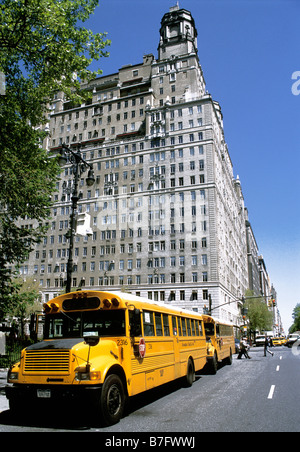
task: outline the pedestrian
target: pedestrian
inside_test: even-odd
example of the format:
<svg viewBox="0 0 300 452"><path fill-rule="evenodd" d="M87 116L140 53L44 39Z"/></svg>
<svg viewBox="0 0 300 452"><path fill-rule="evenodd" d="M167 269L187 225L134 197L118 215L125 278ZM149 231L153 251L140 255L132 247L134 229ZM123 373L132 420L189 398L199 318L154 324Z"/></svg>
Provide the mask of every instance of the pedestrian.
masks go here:
<svg viewBox="0 0 300 452"><path fill-rule="evenodd" d="M274 353L269 350L269 340L267 336L268 335L265 335L264 350L264 357L268 356L266 354L267 352L273 356L274 356Z"/></svg>
<svg viewBox="0 0 300 452"><path fill-rule="evenodd" d="M246 359L251 359L251 358L248 353L249 346L246 338L242 338L240 342L240 349L239 354L237 359L241 359L243 355L244 355Z"/></svg>

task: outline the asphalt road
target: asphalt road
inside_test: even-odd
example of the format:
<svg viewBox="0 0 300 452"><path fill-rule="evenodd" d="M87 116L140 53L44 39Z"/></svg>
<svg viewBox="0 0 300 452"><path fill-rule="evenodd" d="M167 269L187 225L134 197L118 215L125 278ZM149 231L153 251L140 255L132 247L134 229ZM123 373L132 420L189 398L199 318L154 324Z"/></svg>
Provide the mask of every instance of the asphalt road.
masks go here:
<svg viewBox="0 0 300 452"><path fill-rule="evenodd" d="M0 392L0 432L66 432L70 431L110 433L114 438L135 432L150 434L185 432L193 433L206 432L300 432L300 386L300 348L293 351L284 347L273 348L274 356L264 357L263 348L253 348L250 352L251 360L237 360L235 354L232 366L222 366L216 375L200 374L191 388L182 388L180 383L176 382L132 398L126 415L117 425L105 428L87 426L86 413L80 412L80 406L75 414L64 416L50 417L39 412L37 419L28 419L24 406L24 418L18 421L11 416L4 394Z"/></svg>

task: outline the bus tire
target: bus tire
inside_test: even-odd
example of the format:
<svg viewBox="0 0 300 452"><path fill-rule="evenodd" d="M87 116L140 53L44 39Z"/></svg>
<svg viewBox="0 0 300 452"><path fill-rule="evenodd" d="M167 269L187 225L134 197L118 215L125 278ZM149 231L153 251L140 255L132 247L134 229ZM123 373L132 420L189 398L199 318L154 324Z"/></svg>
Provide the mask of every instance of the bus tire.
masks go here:
<svg viewBox="0 0 300 452"><path fill-rule="evenodd" d="M195 380L195 370L194 365L192 359L189 359L187 365L187 373L185 379L185 386L190 388Z"/></svg>
<svg viewBox="0 0 300 452"><path fill-rule="evenodd" d="M107 377L102 387L100 399L100 405L102 420L106 426L113 425L119 422L123 414L125 405L125 394L123 384L121 380L118 375L112 374Z"/></svg>
<svg viewBox="0 0 300 452"><path fill-rule="evenodd" d="M232 365L233 360L232 357L232 351L230 348L230 354L226 359L225 363L228 365Z"/></svg>
<svg viewBox="0 0 300 452"><path fill-rule="evenodd" d="M218 367L218 360L216 352L215 353L213 357L210 361L209 370L210 368L210 372L213 376L214 375L217 373Z"/></svg>

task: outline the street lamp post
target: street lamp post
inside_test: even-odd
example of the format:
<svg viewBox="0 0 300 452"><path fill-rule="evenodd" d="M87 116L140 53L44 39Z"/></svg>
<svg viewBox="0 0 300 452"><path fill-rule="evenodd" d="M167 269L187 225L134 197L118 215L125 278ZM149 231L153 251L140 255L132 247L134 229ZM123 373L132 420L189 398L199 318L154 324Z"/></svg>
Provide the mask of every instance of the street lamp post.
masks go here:
<svg viewBox="0 0 300 452"><path fill-rule="evenodd" d="M69 238L69 253L67 265L66 293L71 292L71 287L73 267L73 257L74 239L76 231L76 226L77 208L79 197L78 187L81 174L89 168L88 175L86 180L87 186L92 186L95 181L93 166L84 160L81 155L79 146L76 153L64 144L63 144L60 152L59 161L60 166L62 167L66 165L68 161L73 164L73 170L74 182L71 200L72 202L70 218L70 228L66 237Z"/></svg>

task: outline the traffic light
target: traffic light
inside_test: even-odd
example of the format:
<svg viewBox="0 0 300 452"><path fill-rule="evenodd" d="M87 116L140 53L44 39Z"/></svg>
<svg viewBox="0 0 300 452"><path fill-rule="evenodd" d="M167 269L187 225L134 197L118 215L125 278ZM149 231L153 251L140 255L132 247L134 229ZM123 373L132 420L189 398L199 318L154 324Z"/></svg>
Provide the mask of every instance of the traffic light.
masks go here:
<svg viewBox="0 0 300 452"><path fill-rule="evenodd" d="M248 313L248 308L243 307L241 311L243 318L245 317L245 319Z"/></svg>

